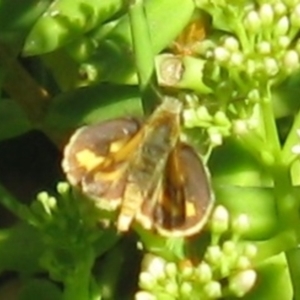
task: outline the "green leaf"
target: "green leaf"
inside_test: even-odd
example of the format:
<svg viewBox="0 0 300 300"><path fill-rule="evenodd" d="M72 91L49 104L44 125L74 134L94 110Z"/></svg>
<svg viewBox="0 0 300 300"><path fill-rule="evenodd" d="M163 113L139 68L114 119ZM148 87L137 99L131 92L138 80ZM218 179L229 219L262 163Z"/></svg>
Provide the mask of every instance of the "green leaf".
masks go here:
<svg viewBox="0 0 300 300"><path fill-rule="evenodd" d="M44 250L44 247L41 238L40 234L32 227L23 223L20 223L8 229L4 229L0 231L0 271L8 270L27 274L35 272L41 269L39 265L39 259Z"/></svg>
<svg viewBox="0 0 300 300"><path fill-rule="evenodd" d="M235 218L241 214L245 214L249 217L250 226L249 230L244 234L244 238L254 240L263 240L271 237L278 232L279 226L276 208L274 200L274 192L273 188L251 187L246 187L232 186L228 185L224 186L215 185L214 188L216 195L217 203L225 206L229 210L231 218Z"/></svg>
<svg viewBox="0 0 300 300"><path fill-rule="evenodd" d="M108 119L124 116L142 116L142 110L141 103L139 99L139 92L137 87L110 85L101 85L82 88L69 92L64 93L53 99L53 101L49 109L48 114L42 127L51 135L62 135L86 124L93 123Z"/></svg>
<svg viewBox="0 0 300 300"><path fill-rule="evenodd" d="M272 181L268 172L248 151L232 139L227 139L222 146L215 149L212 154L209 163L209 168L215 183L219 185L250 186L271 186Z"/></svg>
<svg viewBox="0 0 300 300"><path fill-rule="evenodd" d="M129 24L129 20L127 14L121 18L119 23L109 33L104 40L99 43L99 47L93 56L82 66L81 71L89 77L91 82L104 81L123 83L128 83L132 84L138 82L134 72L134 62L132 52L132 43ZM149 30L151 38L153 55L156 55L169 45L180 33L180 32L189 22L195 9L194 1L190 0L145 0L145 8L149 26ZM89 69L93 69L91 77L89 74ZM166 19L168 23L166 27Z"/></svg>
<svg viewBox="0 0 300 300"><path fill-rule="evenodd" d="M32 127L27 117L20 107L17 103L10 100L1 100L0 103L0 141L5 139L12 138L18 135L20 135L30 130Z"/></svg>
<svg viewBox="0 0 300 300"><path fill-rule="evenodd" d="M257 272L257 281L256 285L252 291L242 299L249 300L267 299L278 300L289 300L293 299L293 291L292 287L289 273L286 260L284 252L280 254L272 257L271 257L263 262L256 270Z"/></svg>
<svg viewBox="0 0 300 300"><path fill-rule="evenodd" d="M30 300L34 299L51 300L62 300L63 298L62 293L57 285L49 281L44 280L40 279L33 279L29 281L22 287L19 298L19 300Z"/></svg>
<svg viewBox="0 0 300 300"><path fill-rule="evenodd" d="M54 2L43 16L40 17L32 29L26 40L23 51L25 55L36 55L52 51L63 46L79 36L92 29L111 17L121 9L123 5L123 1L119 0L108 0L104 1L90 0L83 1L77 0L60 0Z"/></svg>
<svg viewBox="0 0 300 300"><path fill-rule="evenodd" d="M54 0L28 0L24 1L14 0L5 1L5 0L0 2L0 41L8 44L18 53L23 43L25 37L27 33L35 22Z"/></svg>

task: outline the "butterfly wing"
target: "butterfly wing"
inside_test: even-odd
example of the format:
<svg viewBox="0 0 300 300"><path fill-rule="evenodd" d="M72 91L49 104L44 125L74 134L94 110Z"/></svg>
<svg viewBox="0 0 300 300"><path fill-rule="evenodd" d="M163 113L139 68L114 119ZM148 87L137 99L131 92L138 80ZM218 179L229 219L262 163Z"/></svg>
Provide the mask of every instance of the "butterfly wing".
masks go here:
<svg viewBox="0 0 300 300"><path fill-rule="evenodd" d="M125 165L126 155L129 155L130 151L123 151L122 155L117 155L124 146L136 135L140 128L140 122L134 119L128 118L119 118L84 127L79 129L74 133L64 151L64 158L62 164L63 169L66 174L69 181L72 185L77 186L85 193L92 198L97 200L106 198L111 202L112 210L120 202L126 181L125 177ZM113 204L114 199L116 203Z"/></svg>
<svg viewBox="0 0 300 300"><path fill-rule="evenodd" d="M206 223L212 209L214 201L214 197L210 185L208 174L200 158L192 147L183 143L179 143L171 153L168 160L161 196L157 201L153 213L153 224L158 233L165 236L190 236L198 233Z"/></svg>

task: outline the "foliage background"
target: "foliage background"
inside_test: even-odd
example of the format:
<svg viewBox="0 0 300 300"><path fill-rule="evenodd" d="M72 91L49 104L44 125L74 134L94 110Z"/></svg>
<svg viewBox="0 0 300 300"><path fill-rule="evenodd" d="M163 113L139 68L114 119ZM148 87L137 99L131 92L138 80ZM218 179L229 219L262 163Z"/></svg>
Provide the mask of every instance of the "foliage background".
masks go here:
<svg viewBox="0 0 300 300"><path fill-rule="evenodd" d="M0 5L0 77L2 89L0 104L0 178L1 222L0 243L1 297L16 299L160 299L233 299L240 297L247 299L299 299L299 293L299 181L299 48L300 4L297 0L273 1L233 1L151 0L145 1L153 51L156 56L159 83L183 99L186 103L183 118L186 137L204 156L210 170L217 204L224 207L213 214L209 229L193 240L174 239L165 240L137 227L132 233L120 238L113 229L99 230L97 225L98 213L82 204L82 199L71 191L67 184L57 184L65 178L60 169L61 153L70 133L80 126L123 115L142 116L148 108L141 102L135 67L126 2L120 0L90 1L50 0L33 1L1 0ZM191 20L197 29L188 33L182 31ZM160 66L171 62L171 72L161 72ZM178 77L174 76L178 63L181 67ZM183 40L173 41L183 32ZM194 263L182 266L188 260Z"/></svg>

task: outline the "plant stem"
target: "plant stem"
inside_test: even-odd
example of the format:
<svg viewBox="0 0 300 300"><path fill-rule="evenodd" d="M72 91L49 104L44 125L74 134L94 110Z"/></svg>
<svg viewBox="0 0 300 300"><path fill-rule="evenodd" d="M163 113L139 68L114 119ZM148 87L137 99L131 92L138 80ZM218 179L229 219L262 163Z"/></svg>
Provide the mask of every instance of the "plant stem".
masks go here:
<svg viewBox="0 0 300 300"><path fill-rule="evenodd" d="M298 283L299 283L300 273L300 250L298 247L292 249L287 252L287 258L288 264L290 267L290 271L291 279L294 284L293 285L293 289L294 293L293 298L295 300L299 300L300 298L300 287Z"/></svg>
<svg viewBox="0 0 300 300"><path fill-rule="evenodd" d="M262 114L262 119L264 126L266 142L272 147L272 151L274 156L274 160L278 159L280 156L280 152L281 148L278 134L275 121L275 118L272 106L270 86L268 84L266 93L262 98L260 102L260 106ZM264 88L261 89L264 90Z"/></svg>
<svg viewBox="0 0 300 300"><path fill-rule="evenodd" d="M91 275L91 271L95 258L92 248L87 246L83 249L77 253L77 262L74 269L72 274L68 276L64 283L65 288L64 293L63 300L86 300L91 298L91 291L90 291L92 280Z"/></svg>
<svg viewBox="0 0 300 300"><path fill-rule="evenodd" d="M274 192L278 211L280 220L280 223L285 230L287 229L289 230L299 228L299 220L298 213L297 200L293 193L293 188L290 175L290 171L289 166L284 165L279 163L280 164L276 164L272 170L272 174L274 182Z"/></svg>
<svg viewBox="0 0 300 300"><path fill-rule="evenodd" d="M142 98L142 102L145 114L148 114L152 111L159 98L157 86L158 86L155 72L154 55L153 55L151 39L147 21L146 12L145 12L143 0L128 0L129 6L129 15L130 23L133 45L135 60L139 82Z"/></svg>
<svg viewBox="0 0 300 300"><path fill-rule="evenodd" d="M266 141L270 146L270 151L272 151L273 160L273 165L271 168L271 172L274 182L274 193L277 207L281 224L282 224L284 229L292 230L299 227L298 209L296 197L293 195L292 190L293 190L290 173L290 167L283 158L278 134L276 126L275 119L271 103L271 94L268 87L267 95L262 99L261 104L262 117L264 125Z"/></svg>
<svg viewBox="0 0 300 300"><path fill-rule="evenodd" d="M270 150L266 145L263 139L254 132L248 131L246 131L236 136L236 141L244 148L261 164L262 164L267 167L270 165L270 161L273 161L272 156L271 158Z"/></svg>
<svg viewBox="0 0 300 300"><path fill-rule="evenodd" d="M12 51L4 45L5 44L0 43L0 64L6 72L4 78L3 87L6 92L12 99L12 100L16 101L26 114L28 118L32 123L37 125L41 123L46 113L50 98L46 90L39 86L36 82L26 70L20 65Z"/></svg>
<svg viewBox="0 0 300 300"><path fill-rule="evenodd" d="M296 158L296 154L293 154L291 150L293 149L291 148L297 144L300 144L300 137L297 133L297 128L299 131L300 127L300 112L299 110L295 118L291 129L290 130L282 150L282 158L286 163L288 165Z"/></svg>
<svg viewBox="0 0 300 300"><path fill-rule="evenodd" d="M291 233L291 242L295 246L291 248L290 243L288 243L289 247L285 247L287 251L286 256L289 270L291 277L291 281L295 295L294 294L295 299L300 299L299 282L299 277L294 275L299 274L298 265L294 261L295 259L293 249L296 250L297 245L299 244L300 236L300 224L298 211L299 207L297 199L293 190L290 175L290 171L289 166L283 165L282 166L278 165L273 171L274 185L274 193L278 211L279 215L279 220L282 230L282 231L287 230Z"/></svg>
<svg viewBox="0 0 300 300"><path fill-rule="evenodd" d="M0 203L15 215L19 218L25 221L28 221L33 218L31 217L31 213L27 206L22 204L15 198L1 185L0 186Z"/></svg>
<svg viewBox="0 0 300 300"><path fill-rule="evenodd" d="M300 225L298 211L299 205L296 197L293 192L293 188L290 173L290 165L284 160L286 156L282 155L287 151L282 152L275 122L275 116L274 116L271 104L271 97L268 96L263 98L261 103L262 115L264 121L266 138L267 143L272 145L272 149L274 161L271 171L274 183L274 195L278 212L279 220L281 226L281 230L283 231L287 230L291 232L291 237L295 246L296 247L300 239L300 230L299 232ZM296 273L295 267L297 267L293 262L290 251L286 253L288 265L290 271L292 284L295 291L298 291L298 277L292 276ZM270 91L268 91L268 95L270 95Z"/></svg>

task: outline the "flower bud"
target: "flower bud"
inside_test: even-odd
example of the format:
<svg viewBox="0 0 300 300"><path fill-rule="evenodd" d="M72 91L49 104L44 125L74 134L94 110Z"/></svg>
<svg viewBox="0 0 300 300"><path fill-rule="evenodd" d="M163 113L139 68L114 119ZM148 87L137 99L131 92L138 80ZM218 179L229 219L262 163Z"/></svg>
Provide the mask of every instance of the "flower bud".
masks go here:
<svg viewBox="0 0 300 300"><path fill-rule="evenodd" d="M229 52L226 48L222 47L216 47L214 51L214 55L216 60L220 62L226 62L228 61L230 57L230 53Z"/></svg>
<svg viewBox="0 0 300 300"><path fill-rule="evenodd" d="M175 277L178 271L178 269L175 263L170 263L172 262L168 263L167 263L165 267L165 273L170 277Z"/></svg>
<svg viewBox="0 0 300 300"><path fill-rule="evenodd" d="M282 49L284 49L288 48L289 44L290 46L291 40L288 36L285 35L283 36L278 37L277 41L277 45Z"/></svg>
<svg viewBox="0 0 300 300"><path fill-rule="evenodd" d="M265 3L260 7L259 14L262 24L263 25L267 26L271 26L273 24L274 18L274 14L273 7L269 4Z"/></svg>
<svg viewBox="0 0 300 300"><path fill-rule="evenodd" d="M300 65L299 61L299 57L298 53L294 50L290 50L286 52L283 58L283 64L286 69L288 73L291 73L296 70L299 69L299 65Z"/></svg>
<svg viewBox="0 0 300 300"><path fill-rule="evenodd" d="M253 288L254 285L257 277L257 275L255 271L250 269L251 270L246 270L238 273L230 278L229 279L229 289L238 297L242 297Z"/></svg>
<svg viewBox="0 0 300 300"><path fill-rule="evenodd" d="M196 126L197 126L198 120L197 113L196 115L196 110L192 108L188 109L185 109L183 112L183 114L184 126L188 128L192 128Z"/></svg>
<svg viewBox="0 0 300 300"><path fill-rule="evenodd" d="M212 281L210 282L204 286L204 291L208 298L216 299L221 297L222 295L221 285L220 283L215 281Z"/></svg>
<svg viewBox="0 0 300 300"><path fill-rule="evenodd" d="M69 192L70 190L70 185L68 183L64 182L59 182L57 186L57 189L58 193L63 195Z"/></svg>
<svg viewBox="0 0 300 300"><path fill-rule="evenodd" d="M264 69L268 75L272 77L278 74L279 70L279 67L277 62L274 58L270 57L266 57L263 61L264 65Z"/></svg>
<svg viewBox="0 0 300 300"><path fill-rule="evenodd" d="M248 269L251 265L251 263L248 257L242 255L240 256L239 256L236 262L236 268L241 269Z"/></svg>
<svg viewBox="0 0 300 300"><path fill-rule="evenodd" d="M193 287L191 283L189 282L183 282L180 287L180 294L184 296L184 297L188 297L191 293L193 291Z"/></svg>
<svg viewBox="0 0 300 300"><path fill-rule="evenodd" d="M56 209L57 202L56 198L55 198L51 196L46 192L42 192L38 194L37 197L38 202L41 204L44 210L48 215L52 215L52 211L55 207Z"/></svg>
<svg viewBox="0 0 300 300"><path fill-rule="evenodd" d="M141 272L139 276L139 283L140 287L144 289L148 289L150 290L154 288L156 284L156 280L155 279L150 273L146 272Z"/></svg>
<svg viewBox="0 0 300 300"><path fill-rule="evenodd" d="M243 67L244 55L240 52L235 52L230 56L230 60L229 62L231 66L236 67Z"/></svg>
<svg viewBox="0 0 300 300"><path fill-rule="evenodd" d="M217 145L215 146L221 145L223 140L222 136L217 128L212 126L213 127L208 128L208 133L210 141L212 145Z"/></svg>
<svg viewBox="0 0 300 300"><path fill-rule="evenodd" d="M286 5L282 2L278 2L273 5L273 9L276 16L279 17L280 17L286 14L287 13L287 9Z"/></svg>
<svg viewBox="0 0 300 300"><path fill-rule="evenodd" d="M291 148L291 152L296 155L300 155L300 145L295 145Z"/></svg>
<svg viewBox="0 0 300 300"><path fill-rule="evenodd" d="M169 282L165 285L165 289L168 294L173 295L178 295L178 290L179 288L176 282Z"/></svg>
<svg viewBox="0 0 300 300"><path fill-rule="evenodd" d="M253 10L254 11L250 11L246 16L244 20L244 24L245 28L249 31L250 34L255 34L259 32L261 27L261 21L259 16L257 12Z"/></svg>
<svg viewBox="0 0 300 300"><path fill-rule="evenodd" d="M146 265L147 271L156 278L166 277L165 276L165 262L162 258L150 255L149 255L146 262L143 262L143 265Z"/></svg>
<svg viewBox="0 0 300 300"><path fill-rule="evenodd" d="M199 265L196 270L196 273L200 282L204 283L209 282L212 278L212 270L211 268L206 262L202 261Z"/></svg>
<svg viewBox="0 0 300 300"><path fill-rule="evenodd" d="M233 125L234 133L235 133L239 135L246 134L244 133L248 132L248 128L247 123L245 120L238 120L234 121Z"/></svg>
<svg viewBox="0 0 300 300"><path fill-rule="evenodd" d="M245 68L246 73L250 76L255 73L257 68L256 61L252 59L248 59L247 61L246 59L246 70Z"/></svg>
<svg viewBox="0 0 300 300"><path fill-rule="evenodd" d="M244 233L248 230L250 226L250 222L248 216L245 214L240 214L238 217L233 220L232 225L232 229L235 233L240 234Z"/></svg>
<svg viewBox="0 0 300 300"><path fill-rule="evenodd" d="M255 103L259 102L260 98L260 93L258 89L254 89L250 90L248 94L248 98L251 103Z"/></svg>
<svg viewBox="0 0 300 300"><path fill-rule="evenodd" d="M226 37L224 41L223 46L228 50L232 52L239 50L239 43L237 39L233 37Z"/></svg>
<svg viewBox="0 0 300 300"><path fill-rule="evenodd" d="M236 251L236 243L233 243L235 242L228 240L230 241L225 241L222 246L223 253L226 255L232 255L232 253L236 253L237 249Z"/></svg>
<svg viewBox="0 0 300 300"><path fill-rule="evenodd" d="M139 291L135 296L135 300L157 300L157 298L151 294L147 292L143 291Z"/></svg>
<svg viewBox="0 0 300 300"><path fill-rule="evenodd" d="M182 277L188 279L192 277L194 273L194 269L193 266L189 265L185 265L187 266L184 266L181 272Z"/></svg>
<svg viewBox="0 0 300 300"><path fill-rule="evenodd" d="M277 36L283 36L287 34L290 26L290 22L287 16L283 16L276 24L274 30L274 35Z"/></svg>
<svg viewBox="0 0 300 300"><path fill-rule="evenodd" d="M245 253L243 254L249 258L253 258L257 255L257 251L258 251L256 246L254 244L248 243L250 244L246 244L243 252Z"/></svg>
<svg viewBox="0 0 300 300"><path fill-rule="evenodd" d="M271 53L272 49L271 43L267 41L261 41L257 46L257 51L261 54L262 54L266 55Z"/></svg>
<svg viewBox="0 0 300 300"><path fill-rule="evenodd" d="M205 257L209 263L215 264L219 264L221 259L223 255L219 246L209 246L206 251L205 256Z"/></svg>
<svg viewBox="0 0 300 300"><path fill-rule="evenodd" d="M218 205L214 211L212 215L211 222L211 228L212 232L217 234L221 234L227 231L229 227L229 215L228 211L224 206L220 205Z"/></svg>

